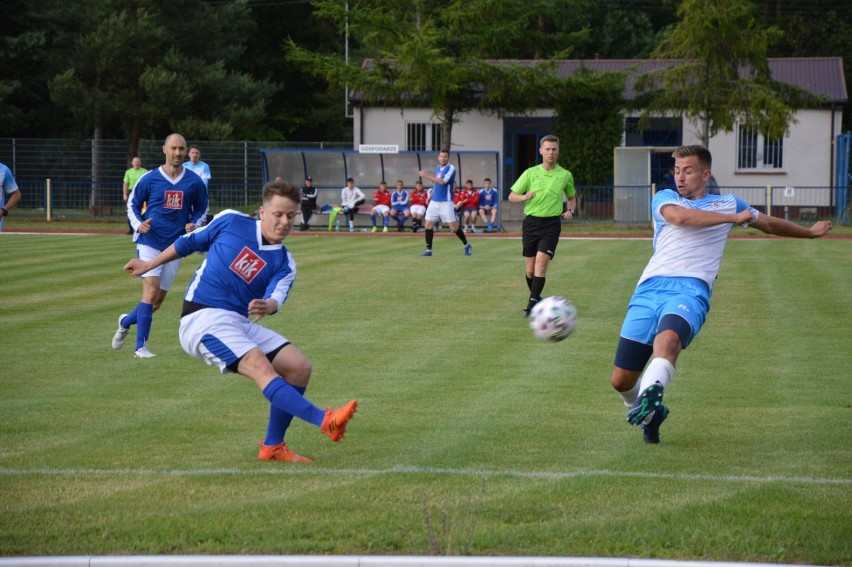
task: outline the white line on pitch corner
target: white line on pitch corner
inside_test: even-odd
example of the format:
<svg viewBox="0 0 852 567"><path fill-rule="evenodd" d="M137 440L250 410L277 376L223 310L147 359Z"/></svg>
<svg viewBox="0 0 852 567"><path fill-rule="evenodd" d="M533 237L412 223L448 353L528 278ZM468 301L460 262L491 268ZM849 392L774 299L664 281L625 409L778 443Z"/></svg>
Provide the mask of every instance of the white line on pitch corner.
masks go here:
<svg viewBox="0 0 852 567"><path fill-rule="evenodd" d="M249 469L237 468L185 469L132 469L62 468L20 469L0 467L0 476L24 476L29 475L54 476L58 475L69 476L190 476L243 475L247 476L316 474L373 476L388 475L433 475L487 477L511 477L533 479L558 480L587 477L635 478L734 483L772 483L826 485L852 485L852 479L793 476L720 475L630 471L598 470L563 471L528 471L459 469L413 466L397 466L385 469L344 469L314 467Z"/></svg>

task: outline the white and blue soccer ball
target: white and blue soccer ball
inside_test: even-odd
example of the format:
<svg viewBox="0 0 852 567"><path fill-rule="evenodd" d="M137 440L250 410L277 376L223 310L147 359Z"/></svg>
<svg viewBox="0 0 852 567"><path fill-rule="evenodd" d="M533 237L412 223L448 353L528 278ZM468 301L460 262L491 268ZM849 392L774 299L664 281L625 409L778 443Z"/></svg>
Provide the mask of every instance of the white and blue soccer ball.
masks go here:
<svg viewBox="0 0 852 567"><path fill-rule="evenodd" d="M578 317L577 310L570 300L560 296L549 296L541 300L532 308L529 318L529 324L536 338L546 342L559 342L570 336L576 328Z"/></svg>

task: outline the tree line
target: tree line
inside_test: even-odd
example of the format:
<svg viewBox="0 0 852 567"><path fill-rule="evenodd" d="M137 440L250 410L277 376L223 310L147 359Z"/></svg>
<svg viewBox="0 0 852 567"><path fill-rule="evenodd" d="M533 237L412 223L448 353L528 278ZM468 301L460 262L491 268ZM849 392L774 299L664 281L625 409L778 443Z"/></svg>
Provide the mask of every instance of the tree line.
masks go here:
<svg viewBox="0 0 852 567"><path fill-rule="evenodd" d="M419 105L433 108L451 138L452 123L459 113L475 108L497 113L523 112L538 105L555 108L563 128L578 128L578 121L621 129L609 111L619 106L617 79L581 75L569 84L554 82L553 66L561 58L639 59L670 54L713 58L723 46L716 39L740 38L749 58L843 55L848 78L852 59L852 3L844 0L467 0L239 0L166 2L162 0L89 0L85 2L5 0L1 4L6 34L0 43L0 127L2 137L125 138L134 152L139 139L158 139L176 130L191 139L328 141L351 140L351 121L345 116L347 86L372 104ZM760 127L777 128L780 107L774 108ZM726 126L722 117L705 104L703 111L721 127ZM505 65L511 60L540 60L536 67ZM769 85L758 72L754 77L757 88ZM844 114L844 130L852 130L852 115ZM360 66L366 58L377 62L370 70ZM658 96L659 104L674 104Z"/></svg>

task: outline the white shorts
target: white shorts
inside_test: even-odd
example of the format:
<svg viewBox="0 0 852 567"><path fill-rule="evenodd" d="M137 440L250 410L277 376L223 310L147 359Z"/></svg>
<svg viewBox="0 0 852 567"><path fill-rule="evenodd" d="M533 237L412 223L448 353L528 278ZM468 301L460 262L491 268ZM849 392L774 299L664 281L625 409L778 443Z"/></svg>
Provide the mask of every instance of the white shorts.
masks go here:
<svg viewBox="0 0 852 567"><path fill-rule="evenodd" d="M168 291L176 276L180 267L182 258L179 258L155 268L145 273L140 277L160 277L160 282L159 287L161 290ZM150 261L162 252L150 246L141 244L137 244L137 257L144 261Z"/></svg>
<svg viewBox="0 0 852 567"><path fill-rule="evenodd" d="M374 205L372 209L372 215L380 214L382 215L389 214L391 208L386 205Z"/></svg>
<svg viewBox="0 0 852 567"><path fill-rule="evenodd" d="M431 201L428 206L426 211L425 218L426 221L440 221L448 223L456 223L457 221L455 206L452 201L444 201L440 202L436 201Z"/></svg>
<svg viewBox="0 0 852 567"><path fill-rule="evenodd" d="M414 215L418 215L422 216L425 215L426 211L426 207L422 205L412 205L410 208L410 212Z"/></svg>
<svg viewBox="0 0 852 567"><path fill-rule="evenodd" d="M241 314L232 311L214 308L205 308L180 318L179 339L182 347L186 353L199 359L212 366L217 366L223 374L231 372L227 367L242 357L253 348L258 348L265 354L289 343L287 339L276 332L252 322Z"/></svg>

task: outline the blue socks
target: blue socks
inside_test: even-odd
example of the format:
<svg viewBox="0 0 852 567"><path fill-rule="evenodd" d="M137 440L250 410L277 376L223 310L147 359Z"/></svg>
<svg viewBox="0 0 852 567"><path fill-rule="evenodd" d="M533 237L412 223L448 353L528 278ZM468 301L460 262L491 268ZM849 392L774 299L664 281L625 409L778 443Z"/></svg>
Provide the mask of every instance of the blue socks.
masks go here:
<svg viewBox="0 0 852 567"><path fill-rule="evenodd" d="M269 446L281 444L285 437L286 431L293 419L293 415L271 405L268 426L266 436L264 440L264 444ZM292 386L300 395L304 396L306 389L305 387L300 387Z"/></svg>
<svg viewBox="0 0 852 567"><path fill-rule="evenodd" d="M133 325L137 324L138 305L132 312L125 316L121 322L121 327L128 328Z"/></svg>
<svg viewBox="0 0 852 567"><path fill-rule="evenodd" d="M149 338L152 324L153 314L153 305L140 302L135 310L137 318L137 333L136 350L138 350L145 346Z"/></svg>
<svg viewBox="0 0 852 567"><path fill-rule="evenodd" d="M270 401L273 407L281 411L292 415L320 427L325 415L325 411L314 405L295 387L287 383L280 377L275 377L266 387L263 391L264 396Z"/></svg>

